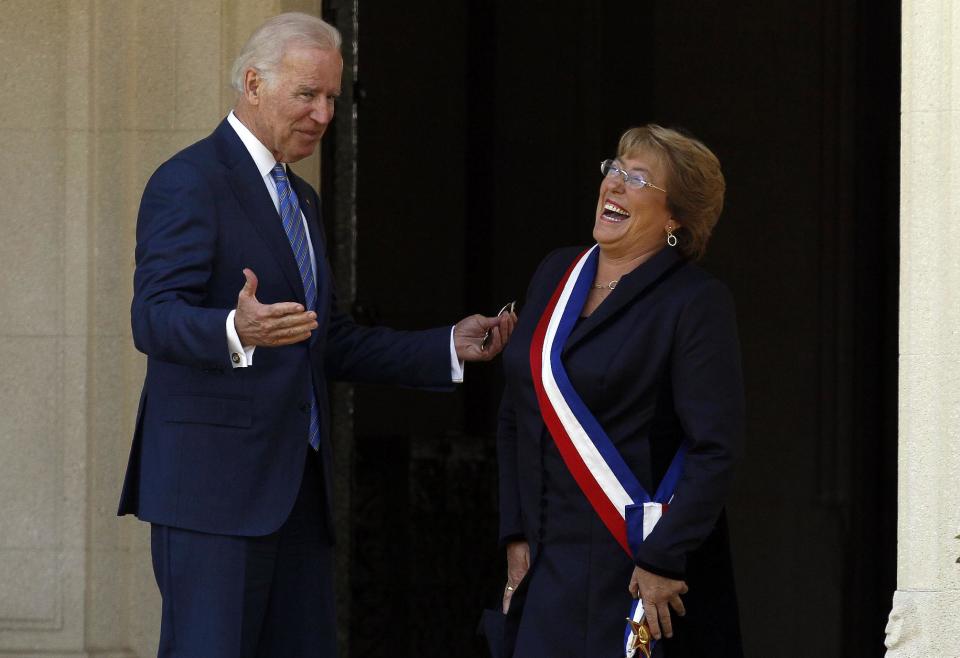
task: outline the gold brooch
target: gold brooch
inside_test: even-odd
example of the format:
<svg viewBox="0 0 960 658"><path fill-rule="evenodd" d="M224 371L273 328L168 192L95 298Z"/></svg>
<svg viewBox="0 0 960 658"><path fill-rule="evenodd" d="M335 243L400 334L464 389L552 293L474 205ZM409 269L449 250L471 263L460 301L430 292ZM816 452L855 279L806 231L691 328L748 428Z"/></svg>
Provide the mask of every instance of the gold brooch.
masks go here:
<svg viewBox="0 0 960 658"><path fill-rule="evenodd" d="M630 649L636 651L638 650L644 658L651 658L650 633L646 620L637 622L630 618L626 619L631 626L632 632L634 636L633 642Z"/></svg>

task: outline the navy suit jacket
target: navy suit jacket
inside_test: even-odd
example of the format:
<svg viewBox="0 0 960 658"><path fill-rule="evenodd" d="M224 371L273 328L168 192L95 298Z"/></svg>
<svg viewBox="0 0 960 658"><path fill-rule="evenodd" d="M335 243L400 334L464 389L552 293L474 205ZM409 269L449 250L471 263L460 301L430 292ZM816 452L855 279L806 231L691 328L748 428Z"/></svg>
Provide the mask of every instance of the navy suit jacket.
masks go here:
<svg viewBox="0 0 960 658"><path fill-rule="evenodd" d="M744 411L738 339L732 298L724 285L696 265L684 261L675 249L665 248L622 279L606 300L574 329L563 348L562 359L572 384L651 496L684 438L690 445L683 474L672 505L634 557L636 563L653 572L676 578L683 578L689 554L712 534L730 487L734 463L740 451ZM500 413L498 435L501 543L521 536L529 541L535 552L540 535L542 483L542 441L553 441L542 420L532 380L529 356L532 334L553 291L582 248L568 248L553 252L543 261L532 279L523 312L504 354L506 386Z"/></svg>
<svg viewBox="0 0 960 658"><path fill-rule="evenodd" d="M321 447L329 513L332 461L327 378L451 389L449 327L417 332L359 327L337 310L316 192L291 172L290 178L307 221L317 263L317 329L308 341L284 347L258 347L252 367L233 369L226 342L225 321L244 283L243 268L251 268L260 279L256 297L264 304L285 301L305 302L302 282L282 223L253 160L233 128L224 120L212 135L183 150L158 168L145 187L138 218L132 325L135 346L148 356L146 377L141 396L131 454L118 513L133 513L145 521L210 533L252 536L272 533L285 521L297 495L306 457L310 404L320 403Z"/></svg>

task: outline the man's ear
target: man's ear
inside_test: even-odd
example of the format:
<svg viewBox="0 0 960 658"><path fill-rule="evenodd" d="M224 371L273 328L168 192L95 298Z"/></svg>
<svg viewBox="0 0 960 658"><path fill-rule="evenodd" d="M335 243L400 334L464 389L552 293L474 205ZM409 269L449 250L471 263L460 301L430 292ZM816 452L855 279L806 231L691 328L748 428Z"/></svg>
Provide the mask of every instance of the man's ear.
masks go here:
<svg viewBox="0 0 960 658"><path fill-rule="evenodd" d="M263 85L263 79L257 70L249 68L245 71L244 78L244 96L247 102L251 105L258 105Z"/></svg>

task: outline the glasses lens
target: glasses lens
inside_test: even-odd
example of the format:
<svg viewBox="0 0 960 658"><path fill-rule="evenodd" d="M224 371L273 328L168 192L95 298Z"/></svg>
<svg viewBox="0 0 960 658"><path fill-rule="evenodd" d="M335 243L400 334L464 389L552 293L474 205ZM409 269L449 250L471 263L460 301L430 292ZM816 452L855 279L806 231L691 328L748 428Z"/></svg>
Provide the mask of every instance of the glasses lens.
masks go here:
<svg viewBox="0 0 960 658"><path fill-rule="evenodd" d="M613 164L613 161L608 159L602 162L600 167L601 173L605 176L611 175L611 172L616 173L616 169Z"/></svg>

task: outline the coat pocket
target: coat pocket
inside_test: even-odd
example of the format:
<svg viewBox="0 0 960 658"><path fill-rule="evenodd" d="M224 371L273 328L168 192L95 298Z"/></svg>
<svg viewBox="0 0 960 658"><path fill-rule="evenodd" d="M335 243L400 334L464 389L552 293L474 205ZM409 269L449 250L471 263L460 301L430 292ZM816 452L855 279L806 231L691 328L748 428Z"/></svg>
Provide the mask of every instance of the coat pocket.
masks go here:
<svg viewBox="0 0 960 658"><path fill-rule="evenodd" d="M207 396L181 395L170 395L167 400L162 418L167 422L176 423L201 424L243 428L250 428L252 421L252 401L247 398L231 398Z"/></svg>

